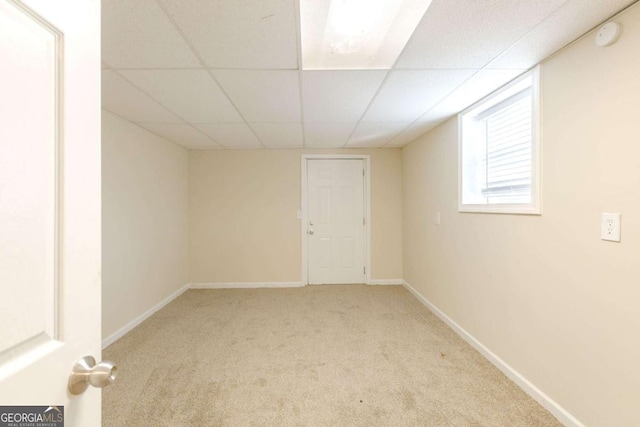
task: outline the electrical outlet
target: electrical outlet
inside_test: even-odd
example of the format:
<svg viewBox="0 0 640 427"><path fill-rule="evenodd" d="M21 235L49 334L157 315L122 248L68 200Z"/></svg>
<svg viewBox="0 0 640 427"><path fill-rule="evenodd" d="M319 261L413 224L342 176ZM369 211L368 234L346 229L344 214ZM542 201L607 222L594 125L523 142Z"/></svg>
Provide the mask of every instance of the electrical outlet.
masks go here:
<svg viewBox="0 0 640 427"><path fill-rule="evenodd" d="M439 212L436 212L434 218L435 216L435 223L436 225L440 225L441 223L441 216Z"/></svg>
<svg viewBox="0 0 640 427"><path fill-rule="evenodd" d="M603 213L601 221L601 239L608 241L620 242L621 238L621 232L620 228L621 216L619 213Z"/></svg>

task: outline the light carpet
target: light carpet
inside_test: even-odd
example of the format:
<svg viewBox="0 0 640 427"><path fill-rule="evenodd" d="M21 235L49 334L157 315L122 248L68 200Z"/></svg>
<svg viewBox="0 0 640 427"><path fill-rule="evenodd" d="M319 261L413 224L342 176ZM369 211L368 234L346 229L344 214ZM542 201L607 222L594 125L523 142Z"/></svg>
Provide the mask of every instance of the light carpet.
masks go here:
<svg viewBox="0 0 640 427"><path fill-rule="evenodd" d="M334 285L276 289L189 290L104 351L104 357L119 363L118 379L103 392L103 426L511 426L558 426L559 422L459 337L401 286Z"/></svg>

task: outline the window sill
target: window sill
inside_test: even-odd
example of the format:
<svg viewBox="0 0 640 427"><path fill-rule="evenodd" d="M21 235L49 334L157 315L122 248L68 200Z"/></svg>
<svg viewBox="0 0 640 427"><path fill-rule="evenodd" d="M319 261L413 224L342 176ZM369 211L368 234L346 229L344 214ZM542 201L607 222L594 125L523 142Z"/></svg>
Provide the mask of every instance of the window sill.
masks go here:
<svg viewBox="0 0 640 427"><path fill-rule="evenodd" d="M458 210L461 213L472 213L495 214L504 214L527 215L531 215L538 216L542 215L541 209L538 207L530 205L459 205Z"/></svg>

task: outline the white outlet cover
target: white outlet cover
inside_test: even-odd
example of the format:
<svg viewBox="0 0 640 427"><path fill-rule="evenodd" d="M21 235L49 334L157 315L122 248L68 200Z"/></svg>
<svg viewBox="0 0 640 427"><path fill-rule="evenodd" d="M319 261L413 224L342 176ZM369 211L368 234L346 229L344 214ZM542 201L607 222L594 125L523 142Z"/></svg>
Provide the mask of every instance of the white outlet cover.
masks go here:
<svg viewBox="0 0 640 427"><path fill-rule="evenodd" d="M621 220L621 215L618 213L602 213L601 226L601 239L608 241L620 242L621 238L621 230L620 226Z"/></svg>

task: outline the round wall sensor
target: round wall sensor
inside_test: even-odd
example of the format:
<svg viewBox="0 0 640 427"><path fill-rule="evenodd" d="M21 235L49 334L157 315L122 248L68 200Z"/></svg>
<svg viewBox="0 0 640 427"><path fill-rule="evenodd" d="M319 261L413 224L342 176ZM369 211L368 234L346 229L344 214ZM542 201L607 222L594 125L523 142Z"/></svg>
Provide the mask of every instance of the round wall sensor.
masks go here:
<svg viewBox="0 0 640 427"><path fill-rule="evenodd" d="M596 45L602 47L611 45L617 41L620 35L621 31L621 27L618 23L614 22L609 22L602 26L598 31L596 35Z"/></svg>

